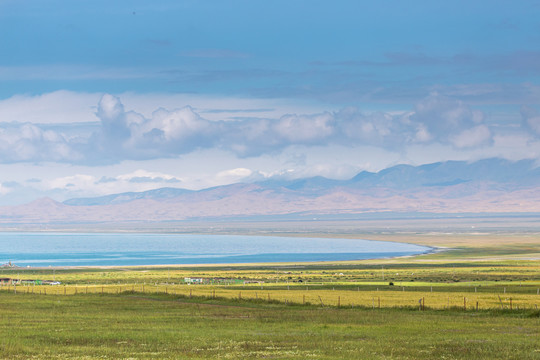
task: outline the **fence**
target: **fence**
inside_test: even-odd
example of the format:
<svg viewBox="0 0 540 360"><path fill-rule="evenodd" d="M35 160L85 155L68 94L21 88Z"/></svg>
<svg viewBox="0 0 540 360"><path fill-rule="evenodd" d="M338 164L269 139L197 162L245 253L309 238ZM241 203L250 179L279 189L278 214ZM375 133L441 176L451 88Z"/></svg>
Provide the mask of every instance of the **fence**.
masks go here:
<svg viewBox="0 0 540 360"><path fill-rule="evenodd" d="M232 289L227 287L150 284L124 284L110 285L12 285L0 287L0 291L22 294L47 295L106 294L134 293L141 294L167 294L191 298L199 298L214 299L218 298L265 302L276 302L293 305L316 305L326 307L400 308L437 309L453 309L460 308L466 310L508 309L537 309L540 302L540 294L536 291L530 294L494 293L436 292L391 290L383 291L345 290L332 290L301 288L297 287L291 290L261 289Z"/></svg>

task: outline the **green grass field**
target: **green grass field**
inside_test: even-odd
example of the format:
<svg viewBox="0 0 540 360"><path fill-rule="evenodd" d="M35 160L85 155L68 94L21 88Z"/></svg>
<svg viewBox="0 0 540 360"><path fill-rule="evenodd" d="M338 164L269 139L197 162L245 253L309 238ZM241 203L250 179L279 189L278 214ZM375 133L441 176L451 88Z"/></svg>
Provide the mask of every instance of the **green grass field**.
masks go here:
<svg viewBox="0 0 540 360"><path fill-rule="evenodd" d="M190 299L173 295L109 294L81 294L70 296L43 296L3 293L1 297L0 338L0 354L3 358L86 359L120 358L125 359L244 359L260 358L283 359L534 359L540 358L540 320L538 311L501 311L465 312L457 310L441 311L419 311L408 309L355 309L258 303L253 301Z"/></svg>

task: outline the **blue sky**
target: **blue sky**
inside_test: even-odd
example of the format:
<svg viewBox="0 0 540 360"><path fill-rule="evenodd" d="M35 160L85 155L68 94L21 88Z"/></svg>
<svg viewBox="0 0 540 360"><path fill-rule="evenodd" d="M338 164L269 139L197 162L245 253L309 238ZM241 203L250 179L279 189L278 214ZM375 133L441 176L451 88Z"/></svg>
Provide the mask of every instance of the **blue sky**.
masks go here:
<svg viewBox="0 0 540 360"><path fill-rule="evenodd" d="M336 178L349 178L361 170L375 171L399 163L419 164L447 160L473 160L496 156L511 159L540 158L540 1L466 1L228 1L99 1L0 0L0 159L0 204L21 203L43 195L58 199L173 186L194 189L240 181L254 181L274 176L295 177L319 175Z"/></svg>

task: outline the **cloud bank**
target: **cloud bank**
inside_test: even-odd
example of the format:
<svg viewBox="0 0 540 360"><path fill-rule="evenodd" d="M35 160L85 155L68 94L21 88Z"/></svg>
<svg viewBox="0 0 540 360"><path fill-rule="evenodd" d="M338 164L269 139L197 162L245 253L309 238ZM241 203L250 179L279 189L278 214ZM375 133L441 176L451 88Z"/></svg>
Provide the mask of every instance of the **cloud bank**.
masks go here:
<svg viewBox="0 0 540 360"><path fill-rule="evenodd" d="M111 177L101 177L85 174L77 174L41 181L38 186L47 191L58 192L70 196L85 196L85 194L90 194L98 196L105 194L126 192L133 191L144 191L153 189L159 187L176 186L182 182L180 179L172 175L158 172L151 172L140 169L130 173L126 173Z"/></svg>
<svg viewBox="0 0 540 360"><path fill-rule="evenodd" d="M312 114L287 114L277 118L244 118L237 120L207 120L190 106L173 110L157 109L149 116L126 109L118 97L108 94L103 95L96 107L95 115L99 121L90 134L75 134L67 129L68 124L53 127L32 123L5 122L0 124L0 163L28 162L54 162L89 165L98 165L116 163L126 160L143 160L175 157L202 149L217 149L230 152L241 158L278 153L291 146L325 146L329 145L356 146L373 146L392 151L402 151L406 146L438 143L451 146L455 149L470 149L488 146L493 143L493 132L486 122L486 116L483 112L472 109L461 101L434 93L419 102L410 112L396 114L386 112L364 113L356 108L351 107L332 112L324 112ZM538 116L533 108L522 109L524 131L539 134Z"/></svg>

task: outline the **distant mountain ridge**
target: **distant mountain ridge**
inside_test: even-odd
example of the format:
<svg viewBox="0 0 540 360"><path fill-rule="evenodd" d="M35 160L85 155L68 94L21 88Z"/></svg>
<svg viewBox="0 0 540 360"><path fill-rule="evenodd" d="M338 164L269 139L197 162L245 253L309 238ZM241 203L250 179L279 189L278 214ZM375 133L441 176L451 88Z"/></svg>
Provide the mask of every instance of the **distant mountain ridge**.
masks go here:
<svg viewBox="0 0 540 360"><path fill-rule="evenodd" d="M406 165L399 165L385 169L377 173L363 172L354 177L351 181L362 185L381 186L396 188L409 188L421 186L444 186L473 181L488 181L496 183L504 183L513 181L520 185L532 184L534 180L540 180L540 170L533 160L524 160L513 162L507 160L495 158L470 163L462 161L454 161L440 162L418 166Z"/></svg>
<svg viewBox="0 0 540 360"><path fill-rule="evenodd" d="M62 204L76 206L86 206L103 205L120 204L142 199L167 199L176 197L191 192L191 190L176 188L160 188L143 192L129 192L117 194L113 194L99 197L81 198L75 198L64 201Z"/></svg>
<svg viewBox="0 0 540 360"><path fill-rule="evenodd" d="M531 186L536 184L540 185L540 170L533 160L523 160L515 162L501 159L488 159L470 163L463 161L454 161L440 162L418 166L406 165L398 165L388 168L376 173L364 171L349 180L338 180L330 179L320 176L292 180L278 179L271 179L253 183L254 185L267 190L288 190L306 195L321 195L337 188L356 189L363 189L373 187L395 189L410 189L422 187L448 187L470 182L481 181L511 185L515 187ZM222 186L195 191L177 188L163 188L142 192L130 192L91 198L76 198L63 201L67 205L82 206L119 204L141 199L165 200L189 194L193 196L197 194L222 192L248 185L240 183L231 185Z"/></svg>
<svg viewBox="0 0 540 360"><path fill-rule="evenodd" d="M470 163L462 161L448 161L418 166L406 165L397 165L375 173L364 171L347 180L333 180L318 176L309 178L290 180L275 178L253 183L239 183L194 191L174 188L164 188L143 192L129 192L98 197L69 199L62 203L49 199L39 199L29 204L0 208L0 224L39 223L150 222L270 216L294 216L343 215L392 212L405 213L491 213L510 212L521 213L540 212L540 170L533 159L514 162L495 158Z"/></svg>

